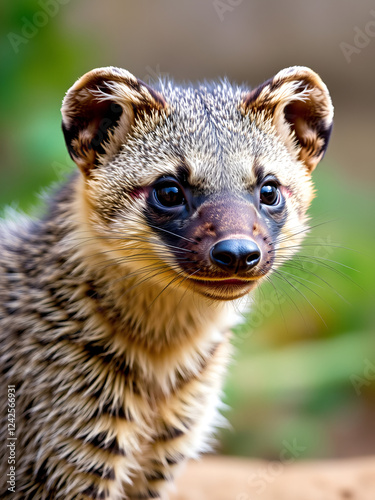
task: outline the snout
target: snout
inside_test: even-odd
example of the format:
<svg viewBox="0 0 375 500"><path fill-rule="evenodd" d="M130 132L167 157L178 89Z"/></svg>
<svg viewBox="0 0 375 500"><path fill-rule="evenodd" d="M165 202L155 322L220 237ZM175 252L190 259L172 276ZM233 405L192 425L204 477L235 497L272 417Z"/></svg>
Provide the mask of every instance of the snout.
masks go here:
<svg viewBox="0 0 375 500"><path fill-rule="evenodd" d="M261 251L256 242L250 239L227 239L218 242L213 245L209 253L209 257L212 265L233 275L240 273L244 273L250 270L260 262L261 256Z"/></svg>
<svg viewBox="0 0 375 500"><path fill-rule="evenodd" d="M194 271L188 282L193 283L196 290L211 298L219 300L232 300L248 293L256 287L260 278L264 276L269 266L269 262L266 257L267 251L264 237L252 238L248 236L239 237L235 235L233 237L211 242L211 246L202 245L207 241L202 240L197 246L196 261L199 266L199 271ZM260 243L263 243L262 250Z"/></svg>
<svg viewBox="0 0 375 500"><path fill-rule="evenodd" d="M226 193L209 199L198 208L192 218L183 226L183 233L180 240L174 242L168 241L169 245L173 246L176 261L184 273L184 286L192 287L196 291L213 299L222 300L232 300L248 293L255 288L271 269L273 261L272 240L268 226L250 198L230 196Z"/></svg>

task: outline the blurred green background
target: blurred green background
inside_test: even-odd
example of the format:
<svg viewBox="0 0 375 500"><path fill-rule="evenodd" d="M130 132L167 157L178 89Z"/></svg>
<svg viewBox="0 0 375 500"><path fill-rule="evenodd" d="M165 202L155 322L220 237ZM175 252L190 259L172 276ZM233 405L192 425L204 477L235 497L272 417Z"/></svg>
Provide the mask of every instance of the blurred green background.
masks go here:
<svg viewBox="0 0 375 500"><path fill-rule="evenodd" d="M368 1L290 1L192 0L188 2L164 0L130 2L122 0L92 1L42 0L10 0L0 3L0 73L0 207L9 205L29 211L38 201L38 193L74 167L66 152L60 126L60 105L65 92L80 75L95 67L113 65L124 67L142 79L148 81L167 74L181 81L228 76L230 80L257 85L284 67L297 64L310 66L320 74L330 89L336 110L335 128L328 153L314 174L318 193L311 210L314 229L297 259L283 269L286 281L277 277L256 293L252 312L243 326L237 329L234 341L236 352L225 388L225 402L232 408L225 412L233 428L220 433L220 450L224 453L277 459L286 441L296 440L304 449L300 457L337 457L375 453L375 338L374 203L375 3Z"/></svg>

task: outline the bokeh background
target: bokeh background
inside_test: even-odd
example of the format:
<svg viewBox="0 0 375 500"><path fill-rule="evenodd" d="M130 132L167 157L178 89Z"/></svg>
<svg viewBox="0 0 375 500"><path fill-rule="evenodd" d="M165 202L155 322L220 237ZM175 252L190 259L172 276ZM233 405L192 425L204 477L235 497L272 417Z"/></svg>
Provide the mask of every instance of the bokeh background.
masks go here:
<svg viewBox="0 0 375 500"><path fill-rule="evenodd" d="M276 277L256 294L252 312L234 336L236 352L225 388L225 402L231 407L225 412L233 428L221 432L219 449L222 453L278 459L286 443L297 442L301 449L298 458L350 456L375 453L375 350L374 191L375 169L374 155L375 73L375 2L364 0L269 1L253 0L141 0L134 2L127 0L19 0L15 2L3 0L0 6L0 207L11 206L29 211L38 203L38 193L75 167L66 152L60 125L60 104L65 92L80 75L95 67L113 65L124 67L146 82L167 74L180 81L226 77L233 81L257 85L285 66L306 64L319 73L330 89L335 107L335 127L327 155L314 174L318 195L311 208L312 224L316 225L297 259L284 268L284 280Z"/></svg>

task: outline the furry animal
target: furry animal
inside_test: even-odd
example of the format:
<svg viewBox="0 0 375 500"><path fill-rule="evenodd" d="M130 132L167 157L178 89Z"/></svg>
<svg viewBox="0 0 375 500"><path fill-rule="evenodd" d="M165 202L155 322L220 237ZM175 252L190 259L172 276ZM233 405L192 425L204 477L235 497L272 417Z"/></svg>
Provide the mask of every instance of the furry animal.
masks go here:
<svg viewBox="0 0 375 500"><path fill-rule="evenodd" d="M253 90L223 82L183 88L167 81L153 89L123 69L110 67L93 70L78 80L67 93L62 105L63 129L68 150L79 169L48 198L44 216L38 220L23 218L0 225L0 348L2 381L1 466L1 498L63 500L164 498L166 487L184 461L210 449L214 427L219 424L220 393L223 376L230 356L230 327L236 322L241 300L297 249L307 228L307 209L313 196L311 173L326 151L334 113L328 90L318 75L306 67L289 67ZM15 490L4 479L9 472L7 385L13 386L15 405Z"/></svg>

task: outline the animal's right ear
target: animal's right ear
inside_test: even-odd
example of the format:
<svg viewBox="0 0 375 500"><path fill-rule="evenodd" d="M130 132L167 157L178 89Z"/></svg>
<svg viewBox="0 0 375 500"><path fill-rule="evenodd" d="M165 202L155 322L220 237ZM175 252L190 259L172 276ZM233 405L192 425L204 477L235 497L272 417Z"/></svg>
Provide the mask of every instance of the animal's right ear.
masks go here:
<svg viewBox="0 0 375 500"><path fill-rule="evenodd" d="M151 113L155 111L167 110L168 106L162 95L157 92L125 70L113 67L94 69L81 77L68 91L63 101L62 110L62 126L68 150L72 158L87 177L93 169L118 152L124 142L129 131L137 116L141 113Z"/></svg>

